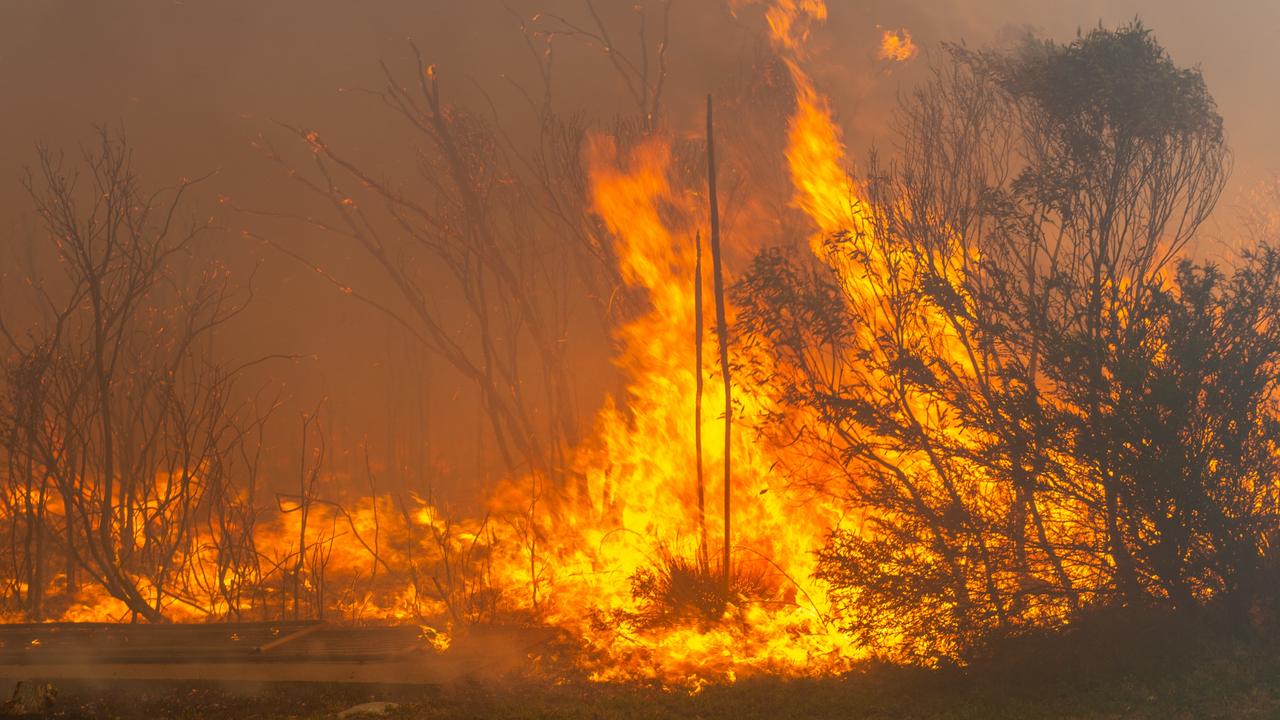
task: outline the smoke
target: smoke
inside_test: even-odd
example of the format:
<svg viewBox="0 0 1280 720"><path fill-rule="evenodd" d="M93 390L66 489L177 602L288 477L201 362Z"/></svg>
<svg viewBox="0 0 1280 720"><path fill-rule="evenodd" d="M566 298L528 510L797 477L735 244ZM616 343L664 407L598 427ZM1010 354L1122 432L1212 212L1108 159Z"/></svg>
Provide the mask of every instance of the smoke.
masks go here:
<svg viewBox="0 0 1280 720"><path fill-rule="evenodd" d="M420 472L404 484L429 482L444 498L465 501L496 472L473 388L453 372L415 358L397 327L317 279L314 272L241 234L271 235L371 282L377 271L346 246L294 224L269 222L233 208L308 214L308 202L253 145L260 140L285 144L275 120L318 130L345 154L394 178L412 173L414 159L404 151L410 132L362 89L381 87L380 61L399 74L412 72L410 37L437 68L449 101L492 118L521 142L534 117L527 97L540 91L536 62L521 26L539 12L590 26L590 13L580 0L356 3L349 0L227 0L216 2L25 0L0 4L0 93L9 112L0 115L0 297L11 297L37 232L18 176L39 140L75 156L95 122L124 127L136 149L139 171L154 186L217 171L204 185L201 212L216 214L220 227L208 248L246 278L253 271L258 294L255 306L222 340L221 352L241 358L284 352L298 359L271 365L256 380L284 394L277 444L289 448L292 418L324 396L330 432L338 437L334 469L359 474L363 441L386 463L393 449ZM852 154L890 139L885 130L897 94L910 91L943 40L978 46L1007 43L1030 29L1061 40L1099 22L1110 25L1140 16L1180 64L1200 64L1223 114L1238 161L1224 212L1280 165L1280 148L1270 137L1280 102L1267 71L1279 63L1280 6L1260 0L1210 4L1188 0L1080 1L1031 4L1003 0L831 3L829 20L814 36L814 81L831 96ZM672 5L665 113L677 132L695 133L701 121L701 97L749 73L767 45L758 9L705 0L676 0ZM631 99L597 47L563 33L555 39L553 96L561 110L601 122L632 112ZM597 0L596 6L619 46L637 52L637 15L630 0ZM904 63L881 58L884 30L906 28L920 52ZM585 380L577 401L586 417L616 381L605 372ZM607 342L583 364L606 368ZM285 465L294 453L269 453ZM651 7L649 31L656 38L656 18Z"/></svg>

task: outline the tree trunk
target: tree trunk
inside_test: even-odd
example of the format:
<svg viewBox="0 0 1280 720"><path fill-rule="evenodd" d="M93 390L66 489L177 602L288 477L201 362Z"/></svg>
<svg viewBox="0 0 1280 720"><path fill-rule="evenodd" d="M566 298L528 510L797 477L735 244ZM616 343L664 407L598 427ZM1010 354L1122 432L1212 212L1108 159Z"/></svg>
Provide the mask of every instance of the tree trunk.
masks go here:
<svg viewBox="0 0 1280 720"><path fill-rule="evenodd" d="M719 226L713 127L712 98L710 93L707 97L707 139L708 185L713 273L713 282L721 367L725 398L724 421L723 508L724 526L724 541L722 565L725 597L729 594L731 582L730 563L731 531L731 432L732 410L731 379L728 358L728 332L727 328Z"/></svg>

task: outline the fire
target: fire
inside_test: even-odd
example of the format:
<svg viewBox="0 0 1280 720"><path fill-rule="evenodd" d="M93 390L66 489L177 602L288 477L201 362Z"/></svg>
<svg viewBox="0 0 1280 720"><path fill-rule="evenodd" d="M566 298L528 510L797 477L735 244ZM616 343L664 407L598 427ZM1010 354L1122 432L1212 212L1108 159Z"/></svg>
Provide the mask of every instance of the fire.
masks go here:
<svg viewBox="0 0 1280 720"><path fill-rule="evenodd" d="M895 30L885 29L883 33L879 55L881 59L897 62L901 62L909 60L917 54L918 50L912 39L910 32L905 27Z"/></svg>
<svg viewBox="0 0 1280 720"><path fill-rule="evenodd" d="M733 433L733 572L756 577L755 593L742 592L711 616L637 627L626 619L645 615L645 597L634 591L638 580L666 573L657 582L673 583L679 567L697 568L696 458L692 440L697 370L691 339L697 321L693 307L694 243L706 223L705 202L694 189L678 186L672 178L670 145L664 138L648 138L629 150L619 149L614 139L597 135L589 140L587 157L594 209L619 241L623 279L648 290L651 310L617 332L625 353L617 361L629 376L626 415L611 403L598 416L596 443L580 456L577 471L585 480L579 493L562 507L541 546L548 587L548 619L573 630L601 653L592 670L598 679L652 675L666 680L729 679L751 672L810 674L844 670L865 653L831 624L831 606L825 587L815 579L816 551L847 511L838 500L776 482L781 453L748 431ZM771 5L765 13L775 43L785 55L797 93L787 152L798 205L818 227L814 248L831 232L857 225L856 207L843 163L839 131L824 100L799 65L811 26L826 18L826 5L815 0L787 1ZM737 421L748 428L772 403L762 390L738 383L734 388ZM705 468L719 467L725 430L720 418L704 417ZM708 382L704 397L707 408L723 406L723 388ZM707 517L719 518L718 491L710 487ZM756 347L757 361L764 361L768 349ZM704 568L705 574L718 575L724 569ZM709 544L715 545L718 533L712 529Z"/></svg>
<svg viewBox="0 0 1280 720"><path fill-rule="evenodd" d="M587 154L594 209L617 238L624 280L648 290L651 310L617 332L625 351L617 362L629 375L625 413L609 403L597 419L597 441L580 455L576 473L586 479L579 492L560 508L541 545L550 620L586 639L600 654L592 669L598 680L649 675L666 680L729 679L751 672L811 674L841 671L866 654L834 626L826 588L815 578L816 551L848 512L838 499L778 482L777 465L797 461L749 432L733 433L733 572L758 577L755 594L743 593L717 610L718 616L637 627L627 619L645 615L645 598L634 590L638 580L668 574L657 582L670 582L680 567L698 567L693 408L697 369L690 339L696 322L693 304L694 244L705 222L705 202L694 189L681 187L672 179L670 144L654 136L625 151L607 136L592 136ZM790 71L797 96L785 153L795 191L793 204L805 212L817 228L811 245L818 254L827 235L864 225L844 164L844 150L829 107L800 65L811 26L827 17L822 2L789 0L771 5L765 13L773 38ZM762 389L736 383L737 421L748 428L773 402ZM724 428L719 418L705 417L703 429L706 468L719 467ZM723 388L708 382L704 398L707 408L723 406ZM713 500L707 507L708 518L717 518L724 510ZM767 362L767 348L753 348L755 362ZM512 582L529 576L526 568L513 568Z"/></svg>
<svg viewBox="0 0 1280 720"><path fill-rule="evenodd" d="M824 0L778 0L767 8L765 16L771 32L771 39L791 53L799 53L805 50L813 24L827 20L827 9Z"/></svg>
<svg viewBox="0 0 1280 720"><path fill-rule="evenodd" d="M332 612L347 620L420 623L425 618L446 618L423 630L437 647L448 647L448 627L504 613L565 628L586 646L584 665L596 680L643 677L692 686L762 672L802 676L843 671L867 653L835 624L827 587L816 578L817 554L831 530L849 522L847 506L837 495L782 482L778 467L806 463L749 430L776 403L766 390L737 379L734 389L731 568L709 562L723 546L719 477L725 428L714 410L703 415L707 529L697 514L694 406L698 373L715 374L713 362L698 368L693 346L695 245L707 224L706 197L677 178L670 139L651 135L626 148L611 136L590 135L585 152L592 208L616 238L622 280L647 292L649 310L615 331L623 351L615 362L629 377L624 401L608 400L596 418L594 437L575 451L571 484L545 500L532 490L546 478L511 478L489 500L489 518L457 521L424 498L364 497L344 506L306 495L279 498L275 519L255 525L245 519L202 530L173 560L185 574L181 592L155 597L169 619L235 618L254 610L282 616ZM812 252L832 263L823 243L838 231L862 232L866 223L848 174L841 134L830 107L804 69L810 31L828 15L822 0L777 0L765 12L772 40L789 72L796 95L785 152L796 206L812 221ZM128 619L129 609L95 585L84 585L64 619ZM257 548L252 556L228 565L221 534L249 534ZM724 388L707 382L704 408L724 407ZM769 363L768 347L733 348L757 363ZM904 60L916 50L902 30L893 57ZM687 605L667 614L654 608L676 598ZM715 595L725 574L731 576L732 593ZM315 150L322 141L312 131L305 137ZM323 604L337 593L337 607Z"/></svg>
<svg viewBox="0 0 1280 720"><path fill-rule="evenodd" d="M725 680L749 671L811 673L843 668L862 653L827 622L831 609L824 590L813 578L816 549L841 516L840 503L808 496L772 482L775 456L749 432L733 433L733 523L737 529L731 549L736 572L758 576L758 594L727 603L719 617L620 630L645 613L646 600L632 591L637 578L663 564L664 554L695 561L698 536L693 429L696 362L690 340L695 323L692 295L694 241L703 212L695 192L674 187L670 177L670 147L664 139L651 138L625 153L608 137L594 136L588 154L595 208L621 242L624 278L650 290L651 310L618 332L628 352L618 361L631 377L625 415L611 404L598 417L597 445L583 453L577 466L585 487L560 512L541 547L548 574L548 618L589 640L604 656L592 669L599 680L647 674L669 680L692 676ZM703 429L708 469L720 465L724 430L719 418L706 417ZM734 387L746 423L769 403L747 388ZM723 403L723 389L708 383L705 399L709 408ZM717 518L723 509L711 501L707 516ZM677 227L663 220L673 214L681 218Z"/></svg>

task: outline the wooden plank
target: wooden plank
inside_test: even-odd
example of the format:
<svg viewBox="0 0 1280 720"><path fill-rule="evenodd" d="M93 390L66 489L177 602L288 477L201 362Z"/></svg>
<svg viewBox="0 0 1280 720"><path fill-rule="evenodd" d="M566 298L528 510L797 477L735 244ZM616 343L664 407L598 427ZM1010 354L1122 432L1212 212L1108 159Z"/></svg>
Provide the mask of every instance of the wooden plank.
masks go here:
<svg viewBox="0 0 1280 720"><path fill-rule="evenodd" d="M305 637L326 627L324 623L318 622L312 625L298 629L291 633L284 635L272 641L259 646L254 650L258 654L264 654L298 639Z"/></svg>
<svg viewBox="0 0 1280 720"><path fill-rule="evenodd" d="M527 663L531 651L555 636L550 629L506 626L462 628L449 649L441 653L432 648L417 626L344 627L317 623L261 623L257 624L177 625L0 626L0 678L14 680L201 680L259 682L327 682L436 684L469 676L507 672Z"/></svg>
<svg viewBox="0 0 1280 720"><path fill-rule="evenodd" d="M11 665L0 665L0 680L9 681L51 680L106 681L140 680L155 681L199 681L259 683L296 682L427 685L440 684L452 681L460 677L459 669L451 663L432 662L430 658L412 658L398 661L350 662L318 662L312 661L271 663L251 662L126 663L116 664L78 664L70 663Z"/></svg>

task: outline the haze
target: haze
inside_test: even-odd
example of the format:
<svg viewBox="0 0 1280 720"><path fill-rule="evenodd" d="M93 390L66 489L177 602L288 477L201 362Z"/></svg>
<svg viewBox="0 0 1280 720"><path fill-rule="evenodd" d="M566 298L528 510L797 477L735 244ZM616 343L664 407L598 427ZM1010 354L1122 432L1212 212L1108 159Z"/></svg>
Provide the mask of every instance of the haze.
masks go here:
<svg viewBox="0 0 1280 720"><path fill-rule="evenodd" d="M360 261L330 238L309 235L299 224L269 223L237 209L306 214L305 202L253 145L256 140L283 141L274 120L318 130L350 156L393 175L405 168L410 132L370 96L351 91L383 85L379 62L408 73L411 38L437 67L450 101L481 112L486 106L514 134L528 111L518 88L531 88L537 80L519 21L547 11L583 21L587 9L577 0L358 2L351 0L219 0L215 2L9 0L0 6L0 93L7 109L0 117L0 252L7 286L19 281L24 245L37 238L28 198L17 180L23 166L34 162L36 141L72 152L101 124L125 128L136 151L139 171L152 187L217 171L201 188L202 204L212 209L220 195L218 252L243 273L259 264L255 310L224 337L224 350L250 357L272 351L302 358L269 371L287 401L285 419L325 398L334 433L382 449L399 444L428 457L441 492L458 500L475 499L475 485L493 482L493 463L476 439L481 421L468 384L444 367L415 365L393 325L264 244L241 236L246 229L284 243L306 242L319 255L361 273ZM1280 100L1273 69L1280 66L1280 5L1269 2L1022 2L831 1L831 19L816 39L817 80L833 98L854 157L879 140L896 93L910 88L943 40L981 46L1006 41L1028 28L1061 41L1100 21L1110 26L1140 16L1181 65L1199 64L1219 104L1235 154L1235 172L1215 221L1228 227L1256 187L1280 167L1274 135ZM669 122L692 132L699 126L702 94L730 82L764 45L760 23L733 15L725 2L675 0L671 18ZM627 109L625 92L598 53L569 37L557 42L556 94L560 108L602 122ZM875 59L880 28L907 28L925 54L892 67ZM625 43L634 33L629 1L599 0L598 6ZM575 401L589 414L615 379L591 380ZM356 463L348 442L338 463Z"/></svg>

